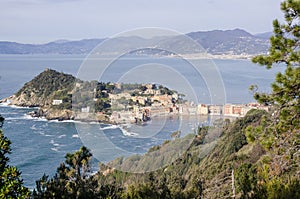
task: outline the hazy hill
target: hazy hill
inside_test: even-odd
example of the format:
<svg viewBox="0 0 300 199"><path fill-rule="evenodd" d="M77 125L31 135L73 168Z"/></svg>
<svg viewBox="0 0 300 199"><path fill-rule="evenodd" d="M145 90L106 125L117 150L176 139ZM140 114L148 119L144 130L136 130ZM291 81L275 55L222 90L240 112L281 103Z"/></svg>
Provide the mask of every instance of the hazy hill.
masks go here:
<svg viewBox="0 0 300 199"><path fill-rule="evenodd" d="M273 34L273 32L267 32L263 33L255 34L255 36L260 38L269 39Z"/></svg>
<svg viewBox="0 0 300 199"><path fill-rule="evenodd" d="M235 29L233 30L221 30L205 31L193 32L186 34L201 45L208 53L216 55L221 54L233 54L237 55L244 54L250 54L248 55L266 53L269 46L268 34L253 35L241 29ZM87 54L99 44L106 39L83 39L85 40L75 41L61 40L44 44L24 44L4 41L0 42L0 54ZM150 48L158 47L157 42L162 46L173 46L179 49L180 52L186 52L186 54L194 51L195 47L180 43L180 37L176 36L163 37L148 39L137 37L127 37L113 38L112 44L116 46L111 46L106 52L112 53L125 48L129 45L138 46L142 45ZM139 51L134 53L155 54L164 54L166 53L157 52L157 50L150 50L146 51Z"/></svg>
<svg viewBox="0 0 300 199"><path fill-rule="evenodd" d="M105 39L83 39L85 40L75 41L53 42L52 42L45 44L24 44L13 42L0 42L0 54L85 54L89 52L100 43Z"/></svg>
<svg viewBox="0 0 300 199"><path fill-rule="evenodd" d="M238 54L236 55L243 54L255 54L266 53L268 49L269 43L268 39L258 37L240 29L235 29L233 30L228 30L224 31L220 30L207 31L205 33L204 31L188 33L187 35L191 37L192 39L196 41L206 49L208 53L215 54Z"/></svg>

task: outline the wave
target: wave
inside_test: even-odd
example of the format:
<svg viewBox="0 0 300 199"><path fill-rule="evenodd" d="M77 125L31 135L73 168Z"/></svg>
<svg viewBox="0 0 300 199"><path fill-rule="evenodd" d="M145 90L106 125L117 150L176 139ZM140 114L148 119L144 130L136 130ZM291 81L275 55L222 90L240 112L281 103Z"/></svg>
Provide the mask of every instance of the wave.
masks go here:
<svg viewBox="0 0 300 199"><path fill-rule="evenodd" d="M123 135L128 136L138 136L138 134L130 131L128 129L129 125L121 125L123 126L117 125L108 125L110 126L101 127L100 130L105 130L116 129L120 129Z"/></svg>
<svg viewBox="0 0 300 199"><path fill-rule="evenodd" d="M55 123L53 122L58 123L84 123L84 122L76 120L47 120L48 122L52 122Z"/></svg>
<svg viewBox="0 0 300 199"><path fill-rule="evenodd" d="M64 146L62 144L56 143L52 138L51 141L49 143L53 145L55 147Z"/></svg>
<svg viewBox="0 0 300 199"><path fill-rule="evenodd" d="M59 152L58 148L52 147L54 148L51 148L52 151Z"/></svg>
<svg viewBox="0 0 300 199"><path fill-rule="evenodd" d="M99 122L89 122L89 124L99 124Z"/></svg>
<svg viewBox="0 0 300 199"><path fill-rule="evenodd" d="M62 138L66 136L66 134L61 134L63 135L58 136L58 138Z"/></svg>
<svg viewBox="0 0 300 199"><path fill-rule="evenodd" d="M122 130L123 135L128 136L132 136L130 137L134 136L138 136L138 134L130 131L124 128L120 128L121 132Z"/></svg>
<svg viewBox="0 0 300 199"><path fill-rule="evenodd" d="M43 118L39 118L33 117L27 114L22 115L24 116L18 117L6 117L5 120L27 120L42 121L47 121L47 119Z"/></svg>
<svg viewBox="0 0 300 199"><path fill-rule="evenodd" d="M38 117L33 117L29 115L34 121L40 121L47 122L48 120L47 119L43 117L40 117L36 118Z"/></svg>
<svg viewBox="0 0 300 199"><path fill-rule="evenodd" d="M0 106L10 107L9 103L10 105L10 102L2 102L1 104L0 102Z"/></svg>
<svg viewBox="0 0 300 199"><path fill-rule="evenodd" d="M45 133L41 131L37 132L41 135L45 136L46 137L53 137L53 135L47 134L45 134Z"/></svg>
<svg viewBox="0 0 300 199"><path fill-rule="evenodd" d="M23 106L9 105L8 104L9 107L19 109L38 109L38 107L35 107Z"/></svg>
<svg viewBox="0 0 300 199"><path fill-rule="evenodd" d="M35 124L31 126L30 129L34 130L38 130L38 127L37 129Z"/></svg>
<svg viewBox="0 0 300 199"><path fill-rule="evenodd" d="M101 129L99 130L104 130L115 129L122 128L120 126L116 125L110 125L108 126L99 128Z"/></svg>
<svg viewBox="0 0 300 199"><path fill-rule="evenodd" d="M2 102L1 104L0 102L0 106L4 107L8 107L18 109L38 109L38 107L34 107L24 106L11 105L10 102Z"/></svg>

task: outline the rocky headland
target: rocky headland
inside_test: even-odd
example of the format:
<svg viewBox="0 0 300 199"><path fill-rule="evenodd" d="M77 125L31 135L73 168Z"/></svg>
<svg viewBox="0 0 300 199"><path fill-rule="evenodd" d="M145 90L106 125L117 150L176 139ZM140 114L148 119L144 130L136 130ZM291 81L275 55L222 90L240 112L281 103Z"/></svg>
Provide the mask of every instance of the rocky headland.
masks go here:
<svg viewBox="0 0 300 199"><path fill-rule="evenodd" d="M68 120L95 121L107 123L138 123L146 121L150 119L150 109L157 113L167 113L176 109L176 104L183 101L178 97L178 93L160 85L150 84L129 84L107 83L92 81L82 81L68 74L61 73L51 69L47 69L26 83L20 90L10 97L0 100L0 103L24 107L36 107L38 108L28 113L33 117L45 118L48 120Z"/></svg>

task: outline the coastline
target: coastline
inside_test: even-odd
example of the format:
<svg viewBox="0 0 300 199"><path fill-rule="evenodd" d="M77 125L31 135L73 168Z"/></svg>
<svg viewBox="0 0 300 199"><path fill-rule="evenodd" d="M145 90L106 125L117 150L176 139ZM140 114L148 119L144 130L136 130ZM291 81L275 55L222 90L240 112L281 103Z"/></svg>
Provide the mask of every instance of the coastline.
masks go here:
<svg viewBox="0 0 300 199"><path fill-rule="evenodd" d="M162 58L166 57L167 58L181 58L193 60L202 59L213 59L230 60L250 60L255 56L257 55L253 54L217 54L201 53L198 53L194 54L185 54L166 56L161 56Z"/></svg>

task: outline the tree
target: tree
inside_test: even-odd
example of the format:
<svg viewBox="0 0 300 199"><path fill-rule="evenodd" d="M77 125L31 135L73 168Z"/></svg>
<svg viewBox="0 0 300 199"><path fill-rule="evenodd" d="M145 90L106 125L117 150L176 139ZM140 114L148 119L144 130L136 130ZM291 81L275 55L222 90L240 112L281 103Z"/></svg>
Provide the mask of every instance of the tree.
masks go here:
<svg viewBox="0 0 300 199"><path fill-rule="evenodd" d="M253 192L253 191L257 192L256 188L257 182L256 172L257 173L255 166L249 163L244 163L237 169L235 177L235 180L238 190L242 192L243 193L242 198L249 198Z"/></svg>
<svg viewBox="0 0 300 199"><path fill-rule="evenodd" d="M0 130L0 198L29 198L30 196L30 192L27 188L23 186L23 181L21 177L21 172L15 167L8 165L9 158L6 156L11 153L11 147L10 149L11 142L8 138L3 135L1 128ZM0 114L0 127L2 127L4 120L4 119Z"/></svg>
<svg viewBox="0 0 300 199"><path fill-rule="evenodd" d="M285 66L285 71L277 74L275 80L271 86L272 90L271 93L263 93L255 92L254 97L258 102L272 106L271 116L264 115L260 120L260 124L256 127L247 128L247 139L252 142L258 140L268 151L268 160L264 164L257 168L262 171L259 176L265 184L262 189L268 196L268 198L281 198L279 195L286 197L292 194L295 199L294 189L299 186L299 176L292 172L299 169L300 161L300 153L299 149L300 143L300 136L299 132L300 128L300 58L300 0L286 0L281 3L281 10L283 11L285 20L282 24L277 20L273 20L273 35L270 39L271 46L268 55L260 55L253 58L252 62L265 66L268 70L276 65ZM295 179L291 185L290 181L286 176L295 175ZM281 193L277 190L285 190L284 194ZM251 90L254 90L254 85Z"/></svg>
<svg viewBox="0 0 300 199"><path fill-rule="evenodd" d="M92 183L92 179L87 178L87 173L90 169L91 165L91 159L92 155L89 149L83 146L77 151L72 154L68 152L65 157L65 163L61 163L61 165L57 168L57 172L53 178L49 179L45 174L40 180L36 181L36 189L33 194L35 198L94 198L96 193L93 190Z"/></svg>
<svg viewBox="0 0 300 199"><path fill-rule="evenodd" d="M271 45L268 55L260 55L253 58L252 62L265 66L269 69L270 68L277 64L282 64L286 66L286 69L284 73L277 73L275 81L272 85L272 90L271 94L255 92L254 98L260 102L267 105L271 105L277 109L274 113L276 126L275 131L291 131L299 128L300 124L300 70L299 66L300 56L300 40L300 20L299 16L300 12L300 0L287 0L281 3L281 10L283 11L285 19L285 23L281 23L277 20L273 21L274 34L270 39Z"/></svg>

